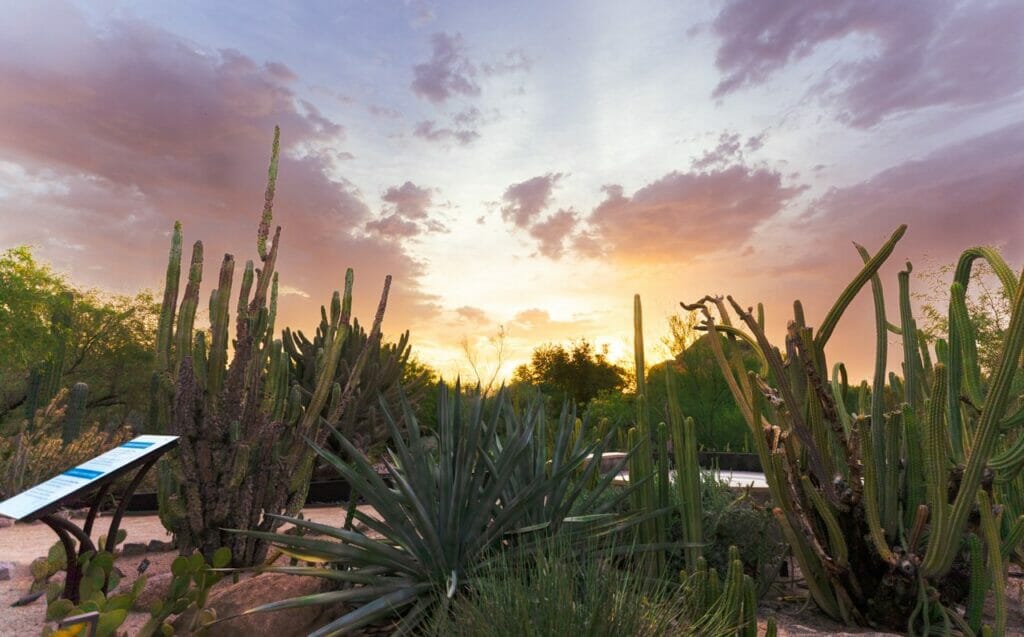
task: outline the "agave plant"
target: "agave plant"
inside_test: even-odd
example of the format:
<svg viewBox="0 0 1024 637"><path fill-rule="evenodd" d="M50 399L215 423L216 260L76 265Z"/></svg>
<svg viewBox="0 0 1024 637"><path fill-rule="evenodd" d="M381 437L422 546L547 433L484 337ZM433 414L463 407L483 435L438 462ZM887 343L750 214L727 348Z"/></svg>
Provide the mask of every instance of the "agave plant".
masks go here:
<svg viewBox="0 0 1024 637"><path fill-rule="evenodd" d="M377 515L353 506L343 529L298 519L286 519L297 527L320 537L241 531L268 540L291 557L321 565L270 567L270 571L322 577L337 582L338 590L267 604L246 612L270 611L305 605L345 603L352 610L312 634L319 636L345 634L361 626L396 620L396 634L408 634L454 597L469 589L498 549L525 545L556 534L581 547L594 545L595 539L613 539L662 510L624 517L615 512L630 494L628 489L609 496L612 481L629 456L607 475L599 476L600 460L615 432L614 428L598 441L587 436L588 429L569 407L563 407L552 449L545 447L543 399L534 399L521 411L514 410L504 389L493 400L463 395L457 384L453 392L442 384L439 389L437 441L424 436L406 399L400 399L401 414L397 418L382 400L381 411L390 432L391 444L383 476L355 445L337 431L334 436L348 461L314 443L315 450L350 482L354 491Z"/></svg>

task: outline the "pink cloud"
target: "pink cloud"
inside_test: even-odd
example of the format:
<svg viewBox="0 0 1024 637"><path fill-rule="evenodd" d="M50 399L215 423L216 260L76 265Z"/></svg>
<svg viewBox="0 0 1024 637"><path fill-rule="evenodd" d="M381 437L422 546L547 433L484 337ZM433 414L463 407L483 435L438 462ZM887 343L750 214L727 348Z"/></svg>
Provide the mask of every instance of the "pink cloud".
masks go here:
<svg viewBox="0 0 1024 637"><path fill-rule="evenodd" d="M397 277L392 308L400 315L428 309L430 300L415 287L421 266L393 243L365 237L359 232L371 215L354 184L335 176L334 161L345 130L294 95L285 67L270 63L262 66L236 51L201 52L169 33L135 22L115 22L99 33L73 14L63 14L57 30L65 33L53 55L29 55L30 47L0 59L0 144L6 160L51 183L50 189L3 202L9 216L1 234L5 243L51 243L50 238L84 246L82 252L54 251L43 255L80 275L98 272L88 283L129 288L159 284L173 219L183 220L187 242L203 238L212 271L221 252L233 252L241 263L254 254L255 226L262 203L273 125L281 125L283 145L274 218L284 226L279 267L284 283L311 292L311 301L291 300L282 307L284 319L305 316L341 284L346 266L352 264L369 291L389 272ZM375 301L368 295L359 302L371 306Z"/></svg>
<svg viewBox="0 0 1024 637"><path fill-rule="evenodd" d="M562 254L566 240L574 230L579 218L576 212L571 209L561 209L544 220L533 224L529 229L529 234L538 241L538 250L542 255L555 259L559 258Z"/></svg>
<svg viewBox="0 0 1024 637"><path fill-rule="evenodd" d="M413 66L414 78L411 86L414 93L436 103L442 103L454 95L477 96L481 91L475 80L477 69L475 64L468 58L462 36L458 34L435 33L432 37L432 53L429 61Z"/></svg>
<svg viewBox="0 0 1024 637"><path fill-rule="evenodd" d="M540 213L550 205L553 189L564 176L563 173L548 173L509 186L503 195L503 204L501 208L502 218L521 228L528 228Z"/></svg>
<svg viewBox="0 0 1024 637"><path fill-rule="evenodd" d="M944 0L908 0L896 3L885 0L845 0L810 4L771 0L733 0L717 15L712 28L721 41L715 63L724 75L712 94L719 99L746 86L764 83L777 71L816 52L823 44L865 37L871 46L861 46L857 59L830 66L816 86L820 98L835 105L841 119L856 127L870 127L892 115L934 106L961 107L1007 99L1021 92L1024 82L1024 3L1008 1L956 3Z"/></svg>
<svg viewBox="0 0 1024 637"><path fill-rule="evenodd" d="M630 261L665 260L686 261L703 254L740 246L753 235L757 225L777 214L805 187L784 185L780 173L768 169L734 165L705 172L672 172L627 196L621 186L613 185L604 187L606 197L586 220L589 228L576 242L577 249L593 255L605 253Z"/></svg>

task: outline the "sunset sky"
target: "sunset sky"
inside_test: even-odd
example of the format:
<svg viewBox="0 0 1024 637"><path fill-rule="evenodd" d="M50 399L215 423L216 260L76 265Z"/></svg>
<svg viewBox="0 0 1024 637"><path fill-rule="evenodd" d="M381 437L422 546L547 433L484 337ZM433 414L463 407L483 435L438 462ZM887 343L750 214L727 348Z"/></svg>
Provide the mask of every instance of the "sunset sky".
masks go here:
<svg viewBox="0 0 1024 637"><path fill-rule="evenodd" d="M79 284L126 292L160 287L173 220L183 221L186 244L202 238L208 257L204 294L210 291L221 253L252 259L274 124L281 125L283 150L274 219L281 225L282 323L309 330L349 265L356 269L357 314L367 319L387 272L395 276L385 333L410 329L416 355L450 376L465 368L461 340L489 360L488 337L505 327L507 373L538 344L585 337L620 358L631 348L632 294L644 297L648 343L656 342L679 303L711 293L733 293L745 306L764 301L773 338L780 338L794 298L803 300L809 323L815 326L861 263L852 240L874 252L901 222L910 227L882 275L895 314L896 273L910 259L918 271L953 261L964 247L996 244L1017 269L1024 260L1024 3L860 0L813 3L758 0L671 2L303 2L169 2L33 1L6 3L0 37L0 249L26 243ZM868 375L874 340L869 297L864 294L833 338L831 357L846 360L855 376Z"/></svg>

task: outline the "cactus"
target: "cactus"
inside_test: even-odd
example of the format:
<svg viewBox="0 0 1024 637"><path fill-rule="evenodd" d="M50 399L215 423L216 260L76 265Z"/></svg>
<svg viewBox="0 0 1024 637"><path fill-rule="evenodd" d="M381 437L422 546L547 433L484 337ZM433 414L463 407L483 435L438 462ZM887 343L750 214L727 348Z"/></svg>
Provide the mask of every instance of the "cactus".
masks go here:
<svg viewBox="0 0 1024 637"><path fill-rule="evenodd" d="M783 351L772 346L765 335L763 318L728 297L729 306L747 327L767 363L767 373L750 373L726 358L718 339L711 339L715 357L751 429L781 525L818 606L837 620L926 634L933 629L981 633L980 604L989 585L1002 602L1006 559L1015 555L1024 532L1024 490L1017 479L1024 464L1024 413L1009 400L1010 383L1020 364L1024 337L1024 287L997 253L987 248L971 248L960 257L951 290L948 340L936 342L934 360L916 325L910 302L910 264L898 274L899 325L888 320L878 271L906 230L901 225L874 256L857 245L864 267L844 290L814 334L797 303ZM876 359L872 383L861 385L859 414L847 413L846 400L851 393L843 366L837 363L828 378L825 347L842 314L859 291L870 281L874 300ZM998 367L986 379L978 368L976 343L964 299L973 261L988 260L1012 300L1012 316ZM709 296L683 308L703 311L705 329L734 335L725 299ZM898 334L903 344L902 375L886 371L888 334ZM996 606L995 634L1005 631L1005 604ZM968 518L981 519L980 534L970 533ZM993 514L993 499L1004 509L1001 517ZM968 607L965 616L955 609L959 604Z"/></svg>
<svg viewBox="0 0 1024 637"><path fill-rule="evenodd" d="M407 402L415 406L425 393L427 384L425 375L402 383L405 369L411 353L408 332L403 333L397 343L384 343L379 330L368 334L357 320L353 320L352 328L342 347L341 357L333 380L340 388L349 385L349 378L357 379L354 391L347 399L348 403L342 408L337 428L363 452L369 451L372 446L387 439L386 427L377 412L380 396L389 404L397 404L399 392L403 393ZM311 340L301 331L284 330L283 345L291 362L293 374L302 390L313 393L317 376L317 352L324 350L330 329L326 308L322 308L321 322ZM331 419L326 405L321 413L324 418Z"/></svg>
<svg viewBox="0 0 1024 637"><path fill-rule="evenodd" d="M64 445L68 445L80 435L85 414L89 386L85 383L79 382L72 386L69 396L67 408L62 424L62 440Z"/></svg>
<svg viewBox="0 0 1024 637"><path fill-rule="evenodd" d="M351 322L353 274L347 271L343 296L336 291L313 356L317 363L304 386L293 382L291 360L280 339L274 339L278 284L275 268L280 238L279 226L267 247L279 150L276 128L266 200L257 235L258 269L251 260L246 263L236 292L234 256L224 255L216 287L209 296L210 331L194 331L204 261L202 242L194 244L185 290L178 305L182 236L180 223L173 229L164 296L158 327L150 428L180 436L178 452L161 463L158 472L162 522L173 532L183 554L197 549L210 560L218 548L229 547L234 566L258 565L266 557L267 545L263 539L229 532L229 528L271 532L280 525L280 515L295 516L304 504L315 457L307 441L323 444L330 426L336 426L346 414L360 377L355 373L343 385L335 381L344 346L353 329ZM387 276L369 340L379 337L390 284ZM235 332L229 357L229 328L233 321ZM232 314L233 293L238 298Z"/></svg>

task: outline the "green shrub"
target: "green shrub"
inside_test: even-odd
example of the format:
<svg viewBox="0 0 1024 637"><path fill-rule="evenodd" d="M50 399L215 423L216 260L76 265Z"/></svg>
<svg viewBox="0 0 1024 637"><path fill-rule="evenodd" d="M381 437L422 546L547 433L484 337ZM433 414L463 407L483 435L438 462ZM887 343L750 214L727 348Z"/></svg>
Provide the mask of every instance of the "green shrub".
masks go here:
<svg viewBox="0 0 1024 637"><path fill-rule="evenodd" d="M682 585L661 580L650 581L639 572L616 566L615 551L605 549L583 556L571 547L559 542L542 542L540 549L518 549L498 554L482 571L467 594L454 601L448 613L438 613L426 634L432 637L546 637L551 636L612 637L692 634Z"/></svg>

